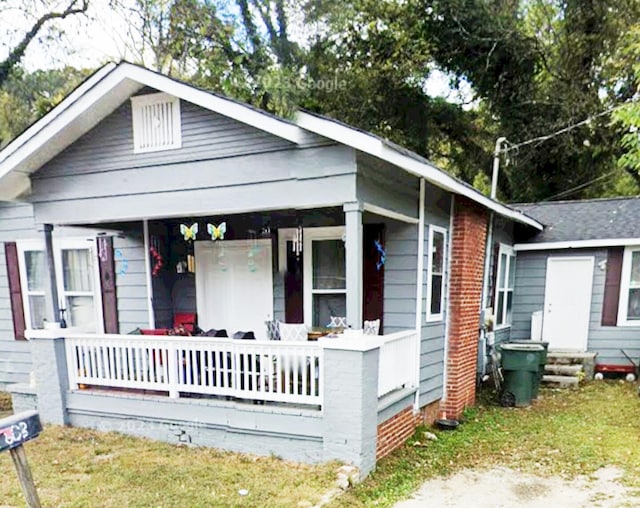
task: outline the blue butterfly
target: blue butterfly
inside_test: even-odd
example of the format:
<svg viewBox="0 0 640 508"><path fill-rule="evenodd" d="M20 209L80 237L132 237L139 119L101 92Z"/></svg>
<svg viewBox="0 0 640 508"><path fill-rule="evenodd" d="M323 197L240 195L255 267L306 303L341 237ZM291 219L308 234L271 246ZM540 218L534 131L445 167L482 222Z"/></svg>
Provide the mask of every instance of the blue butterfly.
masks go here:
<svg viewBox="0 0 640 508"><path fill-rule="evenodd" d="M379 241L375 239L374 244L379 255L379 259L377 263L376 262L376 267L378 271L383 267L386 261L386 252Z"/></svg>

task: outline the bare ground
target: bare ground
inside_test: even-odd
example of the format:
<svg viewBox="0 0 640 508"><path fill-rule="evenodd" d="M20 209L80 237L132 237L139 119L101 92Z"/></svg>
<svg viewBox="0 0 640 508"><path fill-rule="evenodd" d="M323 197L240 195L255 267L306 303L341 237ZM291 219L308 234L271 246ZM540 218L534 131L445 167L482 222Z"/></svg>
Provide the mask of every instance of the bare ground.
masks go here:
<svg viewBox="0 0 640 508"><path fill-rule="evenodd" d="M571 508L594 507L611 508L640 506L640 492L626 487L621 483L623 471L615 467L604 467L589 476L579 476L570 480L553 477L548 478L519 472L508 468L497 467L489 470L479 470L467 469L447 478L439 478L425 482L411 499L397 503L394 508L422 508L427 507L450 508L510 508L516 506L520 508L550 508L554 507Z"/></svg>

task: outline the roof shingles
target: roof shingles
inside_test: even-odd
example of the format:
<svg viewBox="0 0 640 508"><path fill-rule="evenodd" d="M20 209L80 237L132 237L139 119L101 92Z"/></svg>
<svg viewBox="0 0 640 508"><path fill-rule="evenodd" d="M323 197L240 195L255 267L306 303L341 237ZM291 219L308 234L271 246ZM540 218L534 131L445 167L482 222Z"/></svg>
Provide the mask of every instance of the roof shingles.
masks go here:
<svg viewBox="0 0 640 508"><path fill-rule="evenodd" d="M544 224L545 228L526 242L529 243L558 242L605 239L640 238L640 195L639 197L549 202L510 205L514 208Z"/></svg>

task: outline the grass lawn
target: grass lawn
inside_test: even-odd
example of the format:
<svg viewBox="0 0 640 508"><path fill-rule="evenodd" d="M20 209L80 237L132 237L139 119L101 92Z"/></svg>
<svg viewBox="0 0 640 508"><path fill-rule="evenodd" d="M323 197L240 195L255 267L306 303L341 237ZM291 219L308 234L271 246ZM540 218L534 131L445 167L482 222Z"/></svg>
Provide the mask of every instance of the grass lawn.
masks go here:
<svg viewBox="0 0 640 508"><path fill-rule="evenodd" d="M541 400L529 409L504 409L489 403L482 403L465 414L466 422L455 432L436 432L438 441L428 441L423 433L434 429L420 428L407 445L379 463L376 472L364 482L333 502L330 507L387 506L405 498L425 480L469 467L486 468L501 465L525 472L541 475L558 475L569 478L581 474L588 474L605 465L618 465L625 473L624 484L640 490L640 398L635 384L612 381L590 383L576 390L543 390Z"/></svg>
<svg viewBox="0 0 640 508"><path fill-rule="evenodd" d="M588 474L605 465L615 465L625 470L625 484L640 490L640 401L634 384L611 381L588 384L577 390L543 390L541 400L530 409L504 409L487 402L467 411L465 423L455 432L437 432L438 441L430 441L423 435L427 428L420 428L407 445L379 463L377 471L365 481L332 502L331 507L388 506L406 497L425 480L469 467L483 468L501 465L541 475L560 475L569 478L578 474ZM44 506L144 506L159 507L182 506L229 506L286 507L309 506L334 485L337 464L314 467L292 464L273 458L257 458L201 448L186 448L108 433L49 426L40 437L25 446ZM0 470L6 471L4 482L0 483L0 506L24 506L9 454L0 454ZM6 407L6 400L0 395L0 411ZM239 489L247 489L249 494L243 497L238 494Z"/></svg>
<svg viewBox="0 0 640 508"><path fill-rule="evenodd" d="M273 457L255 457L202 448L189 448L123 436L115 433L102 433L85 429L48 426L38 438L25 444L27 455L43 506L58 507L283 507L310 506L318 502L321 496L333 487L338 466L334 463L315 467L288 463ZM9 453L2 453L0 457L0 471L4 472L4 479L0 484L0 507L25 505ZM6 400L0 397L0 411L6 407ZM246 496L239 495L240 488L249 490Z"/></svg>

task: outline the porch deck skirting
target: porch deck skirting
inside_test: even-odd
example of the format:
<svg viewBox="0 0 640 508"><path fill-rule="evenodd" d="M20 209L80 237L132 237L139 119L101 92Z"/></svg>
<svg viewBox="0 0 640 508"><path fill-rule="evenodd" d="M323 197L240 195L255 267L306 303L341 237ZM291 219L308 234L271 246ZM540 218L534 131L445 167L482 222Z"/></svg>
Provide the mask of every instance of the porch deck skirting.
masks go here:
<svg viewBox="0 0 640 508"><path fill-rule="evenodd" d="M45 330L30 333L35 383L31 388L43 421L113 431L165 441L280 457L307 463L336 460L356 465L364 477L375 467L378 425L411 407L417 384L414 357L416 332L410 330L378 337L366 336L295 343L272 341L243 341L205 338L116 335L61 335L64 330ZM17 386L13 396L21 397Z"/></svg>

